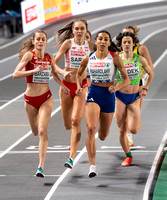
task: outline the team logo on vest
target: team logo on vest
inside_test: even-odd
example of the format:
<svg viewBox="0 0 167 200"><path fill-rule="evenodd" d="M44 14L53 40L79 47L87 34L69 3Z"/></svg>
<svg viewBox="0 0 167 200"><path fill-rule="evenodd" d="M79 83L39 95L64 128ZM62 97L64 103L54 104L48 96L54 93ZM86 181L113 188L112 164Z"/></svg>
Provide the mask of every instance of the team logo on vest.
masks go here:
<svg viewBox="0 0 167 200"><path fill-rule="evenodd" d="M110 63L106 63L105 65L106 67L110 67Z"/></svg>
<svg viewBox="0 0 167 200"><path fill-rule="evenodd" d="M136 60L133 64L134 67L138 67L138 64Z"/></svg>

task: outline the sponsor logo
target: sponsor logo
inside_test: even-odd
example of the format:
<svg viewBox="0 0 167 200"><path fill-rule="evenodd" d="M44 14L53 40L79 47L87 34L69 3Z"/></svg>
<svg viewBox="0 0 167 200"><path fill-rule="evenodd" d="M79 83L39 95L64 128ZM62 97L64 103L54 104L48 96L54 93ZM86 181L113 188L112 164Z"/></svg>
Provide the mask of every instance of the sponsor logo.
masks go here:
<svg viewBox="0 0 167 200"><path fill-rule="evenodd" d="M71 56L83 56L81 57L85 56L85 52L83 51L71 51Z"/></svg>
<svg viewBox="0 0 167 200"><path fill-rule="evenodd" d="M124 64L125 68L129 68L133 67L133 63L126 63Z"/></svg>
<svg viewBox="0 0 167 200"><path fill-rule="evenodd" d="M29 22L33 21L38 18L37 11L36 7L38 6L36 5L30 7L26 9L25 10L25 18L26 24L31 23Z"/></svg>
<svg viewBox="0 0 167 200"><path fill-rule="evenodd" d="M99 62L95 63L90 63L90 67L105 67L105 63L103 62Z"/></svg>

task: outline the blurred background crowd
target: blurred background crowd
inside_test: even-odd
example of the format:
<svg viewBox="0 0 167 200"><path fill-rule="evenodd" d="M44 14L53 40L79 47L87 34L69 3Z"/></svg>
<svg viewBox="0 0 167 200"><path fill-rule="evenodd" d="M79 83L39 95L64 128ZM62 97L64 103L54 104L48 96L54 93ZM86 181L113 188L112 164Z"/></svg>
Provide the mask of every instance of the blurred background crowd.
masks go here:
<svg viewBox="0 0 167 200"><path fill-rule="evenodd" d="M21 33L22 31L22 26L21 13L21 9L20 2L23 0L0 0L0 37L9 38L10 38L14 36L14 34Z"/></svg>

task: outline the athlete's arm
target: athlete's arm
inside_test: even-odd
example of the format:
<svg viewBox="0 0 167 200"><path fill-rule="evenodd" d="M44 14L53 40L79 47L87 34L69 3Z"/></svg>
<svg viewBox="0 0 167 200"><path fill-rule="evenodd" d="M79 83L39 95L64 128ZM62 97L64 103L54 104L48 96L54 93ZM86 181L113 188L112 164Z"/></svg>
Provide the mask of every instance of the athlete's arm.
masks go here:
<svg viewBox="0 0 167 200"><path fill-rule="evenodd" d="M81 61L80 65L77 71L76 76L77 86L76 95L78 95L82 92L81 83L82 85L82 80L81 75L82 75L84 71L87 66L89 58L89 55L87 55L83 57Z"/></svg>
<svg viewBox="0 0 167 200"><path fill-rule="evenodd" d="M71 47L71 40L66 40L61 46L55 58L55 62L56 70L58 74L61 74L65 77L71 74L71 73L70 71L66 71L62 69L58 66L58 64L60 60L64 55Z"/></svg>
<svg viewBox="0 0 167 200"><path fill-rule="evenodd" d="M51 65L52 69L51 73L55 81L61 86L62 86L63 89L65 93L69 94L69 89L65 86L64 85L61 80L56 70L55 62L54 59L53 55L49 55L51 56L52 63L52 67Z"/></svg>
<svg viewBox="0 0 167 200"><path fill-rule="evenodd" d="M20 62L17 66L15 70L14 71L13 75L13 79L16 79L25 77L33 74L38 72L42 72L44 69L45 68L41 65L40 65L36 68L32 70L24 71L22 71L25 66L26 66L28 62L32 60L33 54L31 52L27 52L23 57Z"/></svg>
<svg viewBox="0 0 167 200"><path fill-rule="evenodd" d="M145 71L149 76L147 82L141 89L141 91L144 90L144 91L148 91L148 89L153 79L154 75L154 73L150 66L149 66L147 61L144 57L140 56L139 58L139 62L140 62L142 66Z"/></svg>
<svg viewBox="0 0 167 200"><path fill-rule="evenodd" d="M139 54L144 57L147 61L151 69L153 70L154 67L153 66L151 57L149 52L146 46L144 45L140 45L139 48Z"/></svg>
<svg viewBox="0 0 167 200"><path fill-rule="evenodd" d="M120 90L120 89L129 85L130 84L130 80L126 71L124 67L123 61L122 60L118 54L116 53L115 53L113 61L115 66L116 66L121 73L122 76L124 80L119 84L118 84L114 87L116 87L116 90Z"/></svg>

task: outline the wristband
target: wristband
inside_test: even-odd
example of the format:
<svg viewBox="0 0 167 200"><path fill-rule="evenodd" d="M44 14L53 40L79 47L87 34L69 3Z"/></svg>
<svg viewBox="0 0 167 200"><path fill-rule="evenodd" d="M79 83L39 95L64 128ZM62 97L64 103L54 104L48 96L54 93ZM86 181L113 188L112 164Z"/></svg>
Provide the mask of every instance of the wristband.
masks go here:
<svg viewBox="0 0 167 200"><path fill-rule="evenodd" d="M148 89L146 88L142 88L142 89L147 91L148 93Z"/></svg>

